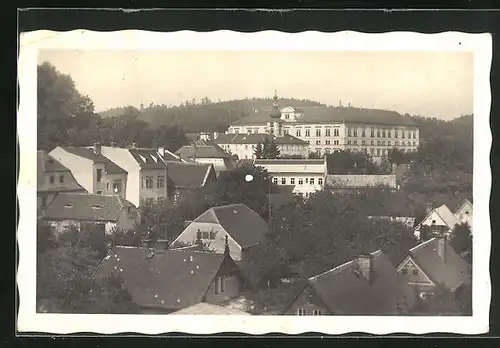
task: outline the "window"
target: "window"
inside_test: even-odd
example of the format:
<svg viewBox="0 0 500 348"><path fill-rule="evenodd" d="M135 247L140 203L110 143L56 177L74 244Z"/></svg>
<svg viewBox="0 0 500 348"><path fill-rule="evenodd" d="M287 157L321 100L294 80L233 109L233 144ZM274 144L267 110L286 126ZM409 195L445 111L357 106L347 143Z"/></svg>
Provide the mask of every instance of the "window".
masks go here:
<svg viewBox="0 0 500 348"><path fill-rule="evenodd" d="M216 278L215 279L215 294L220 294L218 293L224 292L224 287L225 289L224 282L224 278L222 277L218 277Z"/></svg>
<svg viewBox="0 0 500 348"><path fill-rule="evenodd" d="M351 140L348 140L347 143L347 145L351 145Z"/></svg>
<svg viewBox="0 0 500 348"><path fill-rule="evenodd" d="M291 185L295 185L295 178L290 178L290 183Z"/></svg>
<svg viewBox="0 0 500 348"><path fill-rule="evenodd" d="M353 145L357 145L357 140L353 140Z"/></svg>
<svg viewBox="0 0 500 348"><path fill-rule="evenodd" d="M310 178L309 182L311 185L315 185L314 184L315 179L314 178Z"/></svg>
<svg viewBox="0 0 500 348"><path fill-rule="evenodd" d="M325 129L325 136L331 136L331 129L327 128L329 129Z"/></svg>
<svg viewBox="0 0 500 348"><path fill-rule="evenodd" d="M387 130L384 129L383 132L383 137L386 138L387 136Z"/></svg>
<svg viewBox="0 0 500 348"><path fill-rule="evenodd" d="M381 131L377 129L377 137L380 137L381 136L380 132Z"/></svg>
<svg viewBox="0 0 500 348"><path fill-rule="evenodd" d="M318 185L321 185L319 186L323 185L323 178L318 178Z"/></svg>
<svg viewBox="0 0 500 348"><path fill-rule="evenodd" d="M326 145L330 145L330 140L326 140L325 143Z"/></svg>
<svg viewBox="0 0 500 348"><path fill-rule="evenodd" d="M402 270L402 274L405 275L409 274L408 273L408 269L407 268L403 268Z"/></svg>
<svg viewBox="0 0 500 348"><path fill-rule="evenodd" d="M289 119L289 114L285 114L285 119Z"/></svg>
<svg viewBox="0 0 500 348"><path fill-rule="evenodd" d="M371 137L374 137L374 129L371 129Z"/></svg>
<svg viewBox="0 0 500 348"><path fill-rule="evenodd" d="M418 275L418 270L417 269L413 269L412 272L413 275Z"/></svg>
<svg viewBox="0 0 500 348"><path fill-rule="evenodd" d="M299 178L298 180L298 184L301 185L303 185L303 178Z"/></svg>
<svg viewBox="0 0 500 348"><path fill-rule="evenodd" d="M297 311L297 315L299 316L303 316L307 315L307 314L306 310L302 308L298 308Z"/></svg>
<svg viewBox="0 0 500 348"><path fill-rule="evenodd" d="M391 138L391 135L392 131L390 130L388 130L388 138Z"/></svg>
<svg viewBox="0 0 500 348"><path fill-rule="evenodd" d="M54 184L54 177L52 174L49 178L50 184Z"/></svg>
<svg viewBox="0 0 500 348"><path fill-rule="evenodd" d="M334 140L334 145L339 145L339 141L338 140Z"/></svg>
<svg viewBox="0 0 500 348"><path fill-rule="evenodd" d="M245 150L248 150L248 145L245 145Z"/></svg>
<svg viewBox="0 0 500 348"><path fill-rule="evenodd" d="M42 208L46 207L47 203L47 197L45 196L43 196L41 200L41 206Z"/></svg>
<svg viewBox="0 0 500 348"><path fill-rule="evenodd" d="M146 188L150 188L149 189L153 187L153 177L151 176L146 176L145 180Z"/></svg>
<svg viewBox="0 0 500 348"><path fill-rule="evenodd" d="M334 130L334 136L339 136L339 129L337 128L335 129Z"/></svg>
<svg viewBox="0 0 500 348"><path fill-rule="evenodd" d="M395 146L398 146L399 144L399 142L397 141L395 141Z"/></svg>
<svg viewBox="0 0 500 348"><path fill-rule="evenodd" d="M208 239L209 237L209 232L204 231L203 233L202 231L202 239Z"/></svg>
<svg viewBox="0 0 500 348"><path fill-rule="evenodd" d="M161 196L157 198L157 202L160 203L160 204L164 202L165 198L166 197Z"/></svg>
<svg viewBox="0 0 500 348"><path fill-rule="evenodd" d="M289 134L289 129L284 129L284 134L287 135Z"/></svg>
<svg viewBox="0 0 500 348"><path fill-rule="evenodd" d="M216 239L215 238L215 232L211 231L209 234L209 238L212 240Z"/></svg>
<svg viewBox="0 0 500 348"><path fill-rule="evenodd" d="M374 154L375 153L375 149L373 148L371 148L370 151L371 154ZM372 145L373 145L373 144L372 143Z"/></svg>
<svg viewBox="0 0 500 348"><path fill-rule="evenodd" d="M321 136L321 129L316 129L316 135L317 137Z"/></svg>
<svg viewBox="0 0 500 348"><path fill-rule="evenodd" d="M286 184L286 178L282 178L281 180L281 184L284 185Z"/></svg>
<svg viewBox="0 0 500 348"><path fill-rule="evenodd" d="M352 134L351 129L348 129L348 135L349 137L353 135Z"/></svg>
<svg viewBox="0 0 500 348"><path fill-rule="evenodd" d="M380 149L377 149L377 155L380 156Z"/></svg>
<svg viewBox="0 0 500 348"><path fill-rule="evenodd" d="M96 180L97 182L101 182L102 178L102 169L97 169L96 172Z"/></svg>
<svg viewBox="0 0 500 348"><path fill-rule="evenodd" d="M322 311L317 309L314 309L313 312L313 316L317 316L322 315Z"/></svg>
<svg viewBox="0 0 500 348"><path fill-rule="evenodd" d="M353 136L356 137L357 137L357 129L353 129Z"/></svg>
<svg viewBox="0 0 500 348"><path fill-rule="evenodd" d="M106 190L109 190L109 183L110 182L106 183Z"/></svg>
<svg viewBox="0 0 500 348"><path fill-rule="evenodd" d="M122 191L122 184L121 180L115 180L113 184L113 192L118 193Z"/></svg>
<svg viewBox="0 0 500 348"><path fill-rule="evenodd" d="M278 178L274 177L273 179L273 183L276 184L278 184Z"/></svg>
<svg viewBox="0 0 500 348"><path fill-rule="evenodd" d="M202 238L202 234L200 230L198 230L197 233L197 240L200 240Z"/></svg>
<svg viewBox="0 0 500 348"><path fill-rule="evenodd" d="M389 146L391 146L391 141L388 141L387 144Z"/></svg>
<svg viewBox="0 0 500 348"><path fill-rule="evenodd" d="M296 132L296 136L299 137L301 136L301 129L297 129Z"/></svg>
<svg viewBox="0 0 500 348"><path fill-rule="evenodd" d="M365 145L365 140L362 140L362 145Z"/></svg>
<svg viewBox="0 0 500 348"><path fill-rule="evenodd" d="M320 140L316 140L316 145L320 145L321 143L321 141Z"/></svg>
<svg viewBox="0 0 500 348"><path fill-rule="evenodd" d="M310 129L305 129L305 136L308 137L310 136Z"/></svg>
<svg viewBox="0 0 500 348"><path fill-rule="evenodd" d="M325 149L325 154L330 154L330 149Z"/></svg>
<svg viewBox="0 0 500 348"><path fill-rule="evenodd" d="M97 194L102 194L102 191L101 190L97 190L96 193Z"/></svg>
<svg viewBox="0 0 500 348"><path fill-rule="evenodd" d="M365 137L365 133L366 135L364 127L361 132L363 133L361 133L362 135L360 136Z"/></svg>
<svg viewBox="0 0 500 348"><path fill-rule="evenodd" d="M157 188L163 188L165 185L165 178L162 174L162 176L158 176L157 179Z"/></svg>
<svg viewBox="0 0 500 348"><path fill-rule="evenodd" d="M402 138L405 138L406 136L406 131L402 131Z"/></svg>
<svg viewBox="0 0 500 348"><path fill-rule="evenodd" d="M59 181L62 185L64 182L64 175L60 175L59 177Z"/></svg>

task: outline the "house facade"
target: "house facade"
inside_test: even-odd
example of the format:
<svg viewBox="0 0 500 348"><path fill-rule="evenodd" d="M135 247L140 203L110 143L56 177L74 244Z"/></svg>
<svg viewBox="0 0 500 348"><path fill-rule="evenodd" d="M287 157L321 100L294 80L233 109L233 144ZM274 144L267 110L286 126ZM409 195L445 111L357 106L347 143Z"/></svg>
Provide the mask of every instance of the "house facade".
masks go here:
<svg viewBox="0 0 500 348"><path fill-rule="evenodd" d="M464 259L458 255L448 242L446 234L442 234L424 242L409 250L408 255L398 264L397 269L400 274L406 277L408 284L413 287L422 299L424 299L435 294L438 286L442 286L447 290L454 292L462 286L471 284L471 272L470 267Z"/></svg>
<svg viewBox="0 0 500 348"><path fill-rule="evenodd" d="M429 228L434 229L439 228L442 233L451 234L454 228L459 222L459 221L446 205L443 204L437 208L433 209L428 209L428 212L424 219L417 224L414 229L414 236L418 239L420 239L422 233L425 228Z"/></svg>
<svg viewBox="0 0 500 348"><path fill-rule="evenodd" d="M87 193L87 191L80 185L78 183L70 170L52 157L45 151L37 151L37 209L38 215L43 214L45 210L57 195L59 193L65 192L82 193Z"/></svg>
<svg viewBox="0 0 500 348"><path fill-rule="evenodd" d="M323 159L255 159L254 165L264 168L271 176L274 184L281 185L287 185L294 186L293 193L300 195L307 196L310 194L323 189L325 178L327 171L326 157Z"/></svg>
<svg viewBox="0 0 500 348"><path fill-rule="evenodd" d="M469 200L465 200L463 204L456 210L454 214L459 223L467 223L472 233L473 223L473 208L472 204Z"/></svg>
<svg viewBox="0 0 500 348"><path fill-rule="evenodd" d="M107 146L102 146L101 150L103 155L110 160L119 165L127 171L127 199L137 207L146 199L162 200L166 199L168 195L167 182L167 166L163 158L157 149L135 148L137 147L123 148Z"/></svg>
<svg viewBox="0 0 500 348"><path fill-rule="evenodd" d="M206 245L210 249L216 253L223 253L225 250L227 235L227 242L231 258L236 261L241 261L245 256L245 252L258 244L264 240L266 234L269 230L269 225L254 211L243 204L234 204L210 208L190 223L173 242L172 245L181 244L195 244L200 241Z"/></svg>
<svg viewBox="0 0 500 348"><path fill-rule="evenodd" d="M89 148L81 147L57 147L50 152L50 156L54 158L70 170L78 183L90 193L108 195L119 195L127 200L127 172L118 165L101 154L101 145L95 143L94 146Z"/></svg>
<svg viewBox="0 0 500 348"><path fill-rule="evenodd" d="M280 118L283 123L283 130L285 134L289 134L307 142L309 146L309 152L315 152L319 154L327 154L339 150L350 150L366 152L376 159L386 157L391 149L396 148L406 152L416 151L419 145L419 129L412 121L393 111L358 108L340 105L336 107L317 106L313 107L304 107L300 109L289 106L280 109ZM260 110L231 124L226 133L233 134L264 133L271 133L273 127L267 124L269 110Z"/></svg>
<svg viewBox="0 0 500 348"><path fill-rule="evenodd" d="M383 252L379 250L370 254L360 255L355 259L309 279L305 287L285 310L285 315L391 315L406 315L415 303L415 293L407 283L405 278L400 275Z"/></svg>
<svg viewBox="0 0 500 348"><path fill-rule="evenodd" d="M196 251L166 250L164 248L122 247L117 246L109 252L95 273L94 278L108 277L114 274L118 275L123 281L124 286L132 297L133 302L138 305L141 314L167 314L202 303L217 305L229 300L239 295L244 284L244 280L237 266L227 253L220 254Z"/></svg>
<svg viewBox="0 0 500 348"><path fill-rule="evenodd" d="M281 136L277 136L273 134L263 133L235 134L220 134L214 133L214 141L227 152L238 157L240 159L256 159L255 151L258 144L263 144L265 141L275 143L280 153L280 157L299 157L306 158L308 155L308 143L289 134L284 134Z"/></svg>
<svg viewBox="0 0 500 348"><path fill-rule="evenodd" d="M115 229L124 230L132 229L140 219L139 213L133 205L119 195L103 195L71 193L60 193L47 208L43 218L58 234L68 231L71 227L75 227L81 231L83 227L91 225L93 228L103 235L112 233Z"/></svg>
<svg viewBox="0 0 500 348"><path fill-rule="evenodd" d="M169 197L174 205L179 203L185 196L198 190L216 180L216 173L212 164L187 163L175 162L168 162L167 165L168 183L169 189L168 187Z"/></svg>

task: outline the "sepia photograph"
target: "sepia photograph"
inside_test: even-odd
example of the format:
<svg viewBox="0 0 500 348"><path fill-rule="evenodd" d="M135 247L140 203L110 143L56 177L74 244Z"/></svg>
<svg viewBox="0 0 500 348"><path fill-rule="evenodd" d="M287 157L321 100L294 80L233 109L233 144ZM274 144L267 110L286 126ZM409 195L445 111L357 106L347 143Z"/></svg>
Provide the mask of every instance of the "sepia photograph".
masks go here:
<svg viewBox="0 0 500 348"><path fill-rule="evenodd" d="M18 284L20 295L19 330L67 333L87 331L108 333L131 332L151 333L184 332L199 334L230 331L253 333L435 332L480 333L488 330L490 230L488 204L490 186L489 75L491 40L488 34L342 33L175 33L122 32L106 33L79 31L62 33L40 32L22 33L19 63L20 103L17 126L21 151L18 193L20 207Z"/></svg>

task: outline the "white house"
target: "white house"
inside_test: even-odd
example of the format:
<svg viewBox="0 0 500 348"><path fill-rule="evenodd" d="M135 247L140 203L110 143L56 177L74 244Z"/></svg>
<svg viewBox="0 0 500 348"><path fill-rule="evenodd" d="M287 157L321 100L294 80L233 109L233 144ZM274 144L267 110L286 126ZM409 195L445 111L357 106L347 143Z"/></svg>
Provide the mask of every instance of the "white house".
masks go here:
<svg viewBox="0 0 500 348"><path fill-rule="evenodd" d="M323 159L255 159L254 165L264 168L272 177L273 183L280 185L289 185L294 186L293 193L306 196L310 194L323 189L325 178L327 171L326 157Z"/></svg>
<svg viewBox="0 0 500 348"><path fill-rule="evenodd" d="M430 211L427 215L414 229L414 234L417 239L420 239L421 231L424 226L430 227L432 226L440 228L442 232L448 235L453 231L455 225L459 224L459 221L446 205L441 205L441 206Z"/></svg>
<svg viewBox="0 0 500 348"><path fill-rule="evenodd" d="M265 239L265 235L269 230L269 225L254 211L243 204L228 205L213 207L209 209L191 222L177 238L171 243L175 246L177 244L194 244L200 241L207 245L212 250L216 253L224 253L226 237L227 235L230 255L233 260L240 261L244 258L245 251L258 244Z"/></svg>
<svg viewBox="0 0 500 348"><path fill-rule="evenodd" d="M467 223L469 226L472 233L473 223L473 208L472 204L469 200L465 200L463 204L457 209L454 215L460 223Z"/></svg>

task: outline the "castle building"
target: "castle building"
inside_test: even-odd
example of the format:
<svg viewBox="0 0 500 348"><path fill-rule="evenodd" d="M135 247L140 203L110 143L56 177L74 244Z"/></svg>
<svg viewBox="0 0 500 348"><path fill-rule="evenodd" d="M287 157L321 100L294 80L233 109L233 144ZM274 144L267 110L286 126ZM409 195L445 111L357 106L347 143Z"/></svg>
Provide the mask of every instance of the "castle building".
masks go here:
<svg viewBox="0 0 500 348"><path fill-rule="evenodd" d="M419 129L411 120L394 111L358 108L350 105L346 106L323 106L305 107L300 109L290 106L280 108L278 96L274 94L272 110L258 110L252 114L231 124L226 133L231 134L245 134L262 133L273 134L277 137L284 135L291 135L308 143L308 151L322 155L341 150L363 151L369 154L375 159L386 157L391 149L396 148L405 152L417 151L419 144Z"/></svg>

